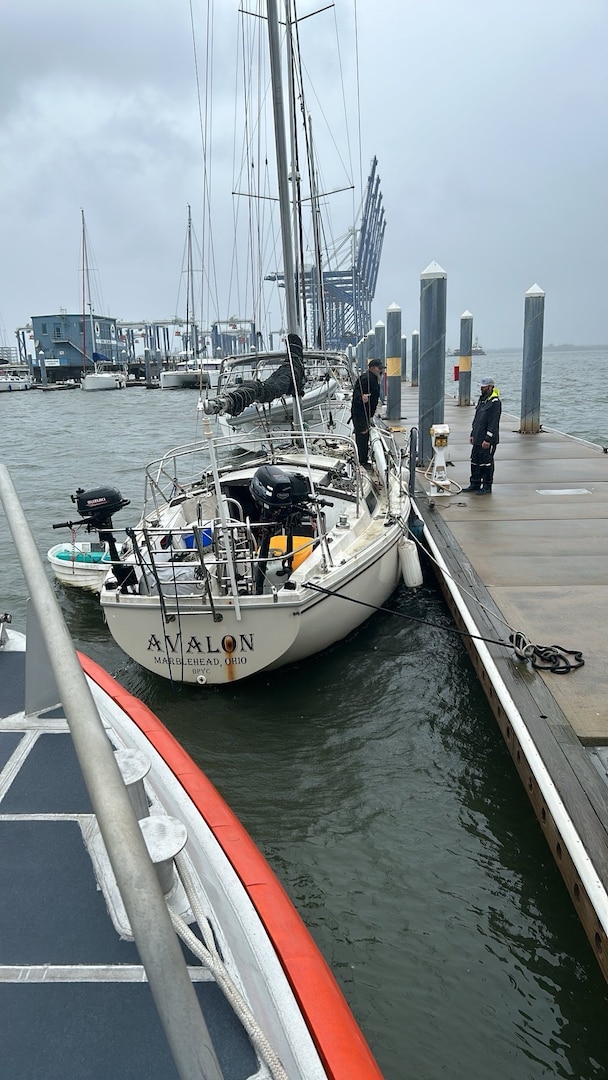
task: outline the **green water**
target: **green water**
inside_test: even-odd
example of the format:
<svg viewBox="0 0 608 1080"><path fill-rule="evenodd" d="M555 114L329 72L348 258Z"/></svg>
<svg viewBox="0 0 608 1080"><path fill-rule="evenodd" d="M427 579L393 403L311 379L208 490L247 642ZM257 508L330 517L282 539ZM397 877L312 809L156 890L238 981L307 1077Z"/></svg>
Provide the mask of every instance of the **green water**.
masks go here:
<svg viewBox="0 0 608 1080"><path fill-rule="evenodd" d="M402 586L390 604L395 614L379 614L345 643L297 667L224 688L176 688L135 666L112 642L95 598L55 587L75 642L150 705L210 776L269 859L328 960L387 1080L536 1080L541 1077L604 1078L608 1073L607 991L484 698L431 578L414 595ZM52 531L51 524L77 515L69 497L79 487L116 486L131 503L115 520L118 527L135 523L141 503L143 464L169 447L197 437L196 393L129 390L124 394L32 393L0 396L1 460L8 466L42 554L68 534ZM11 611L17 628L24 628L25 594L4 520L0 520L0 609ZM599 441L604 409L585 426L576 433ZM493 355L477 360L490 372Z"/></svg>

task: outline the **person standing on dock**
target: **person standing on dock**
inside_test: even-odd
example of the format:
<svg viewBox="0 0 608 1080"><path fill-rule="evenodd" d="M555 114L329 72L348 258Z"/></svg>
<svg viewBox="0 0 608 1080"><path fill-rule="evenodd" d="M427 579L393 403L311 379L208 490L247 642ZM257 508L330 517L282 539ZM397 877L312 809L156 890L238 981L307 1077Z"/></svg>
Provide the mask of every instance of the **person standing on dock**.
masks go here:
<svg viewBox="0 0 608 1080"><path fill-rule="evenodd" d="M470 485L462 490L483 495L491 493L494 473L494 456L499 440L499 428L502 406L498 391L495 387L493 379L484 376L480 385L480 393L473 420L470 441L472 445Z"/></svg>
<svg viewBox="0 0 608 1080"><path fill-rule="evenodd" d="M351 411L351 416L360 464L365 467L368 463L369 439L369 430L371 421L376 411L380 394L380 382L383 366L380 360L373 359L369 362L368 370L356 379L353 389Z"/></svg>

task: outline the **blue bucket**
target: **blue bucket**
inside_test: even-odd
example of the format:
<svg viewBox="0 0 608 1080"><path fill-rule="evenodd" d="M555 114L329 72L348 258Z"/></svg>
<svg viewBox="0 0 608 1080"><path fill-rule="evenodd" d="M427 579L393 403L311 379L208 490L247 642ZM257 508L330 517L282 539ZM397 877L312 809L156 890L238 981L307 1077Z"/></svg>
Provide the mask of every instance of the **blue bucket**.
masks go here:
<svg viewBox="0 0 608 1080"><path fill-rule="evenodd" d="M200 539L202 544L203 550L209 547L212 543L213 535L211 527L204 527L199 531ZM185 534L183 537L186 548L191 550L195 548L196 544L194 532Z"/></svg>

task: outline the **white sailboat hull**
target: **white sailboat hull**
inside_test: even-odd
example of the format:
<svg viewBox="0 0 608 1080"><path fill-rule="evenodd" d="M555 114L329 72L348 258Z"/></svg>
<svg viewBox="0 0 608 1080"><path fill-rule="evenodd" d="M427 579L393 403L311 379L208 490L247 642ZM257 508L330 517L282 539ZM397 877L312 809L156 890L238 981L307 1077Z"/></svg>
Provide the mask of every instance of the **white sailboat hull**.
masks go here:
<svg viewBox="0 0 608 1080"><path fill-rule="evenodd" d="M81 383L81 389L85 391L106 391L126 388L126 378L123 372L108 372L90 372L83 376Z"/></svg>
<svg viewBox="0 0 608 1080"><path fill-rule="evenodd" d="M160 376L160 386L162 390L169 390L209 388L211 384L210 376L207 372L195 369L191 370L187 369L163 370Z"/></svg>
<svg viewBox="0 0 608 1080"><path fill-rule="evenodd" d="M341 640L361 625L370 615L370 609L383 604L397 587L400 577L398 543L401 533L395 529L382 543L363 568L353 565L350 574L332 574L317 582L328 594L303 588L296 594L283 590L275 602L273 596L244 598L238 618L232 605L218 603L213 611L180 597L177 604L166 603L164 614L156 597L126 596L115 593L115 601L104 597L104 613L107 624L117 644L140 665L157 674L183 682L215 685L239 681L265 670L271 670L308 658ZM221 622L215 621L216 614L221 614Z"/></svg>
<svg viewBox="0 0 608 1080"><path fill-rule="evenodd" d="M224 685L307 658L338 642L362 624L394 592L401 575L400 545L407 528L409 501L400 472L377 431L371 440L376 462L373 475L358 467L353 441L326 433L291 439L276 432L269 438L275 449L221 468L220 497L209 470L193 486L181 481L180 458L190 475L201 472L193 455L202 452L198 445L171 452L171 496L163 508L154 482L154 513L142 520L121 554L121 564L105 578L100 596L106 622L117 644L142 667L177 682ZM287 507L274 501L278 490L291 492ZM156 476L166 482L168 466L162 459ZM260 450L265 438L250 439Z"/></svg>

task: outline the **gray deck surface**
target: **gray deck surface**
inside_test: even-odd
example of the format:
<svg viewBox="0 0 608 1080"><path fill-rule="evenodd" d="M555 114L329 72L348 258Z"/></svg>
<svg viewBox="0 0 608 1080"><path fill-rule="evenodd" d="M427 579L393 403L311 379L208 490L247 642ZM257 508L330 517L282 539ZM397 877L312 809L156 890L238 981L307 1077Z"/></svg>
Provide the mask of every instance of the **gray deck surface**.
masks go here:
<svg viewBox="0 0 608 1080"><path fill-rule="evenodd" d="M533 435L518 434L519 419L503 411L492 495L482 497L464 492L434 499L436 509L511 628L522 631L534 644L561 646L583 652L585 666L566 675L545 674L541 676L577 735L584 743L608 743L608 701L606 667L608 624L608 455L598 448L552 430ZM455 397L445 398L444 421L450 429L447 457L449 479L464 488L469 483L470 430L474 407L459 406ZM418 389L404 383L402 389L402 425L407 429L418 424ZM419 471L419 484L429 491L429 484Z"/></svg>

